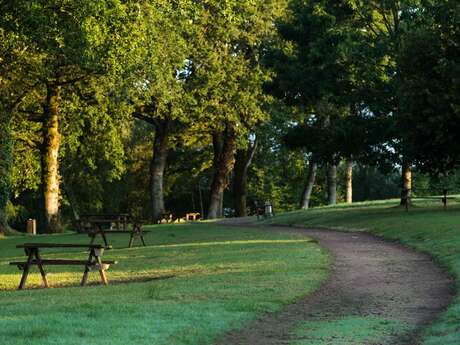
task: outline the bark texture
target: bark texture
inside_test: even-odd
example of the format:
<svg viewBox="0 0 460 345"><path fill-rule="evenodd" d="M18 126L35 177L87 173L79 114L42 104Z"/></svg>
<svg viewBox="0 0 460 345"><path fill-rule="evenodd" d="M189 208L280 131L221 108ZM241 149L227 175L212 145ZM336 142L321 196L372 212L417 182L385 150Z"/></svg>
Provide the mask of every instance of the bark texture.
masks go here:
<svg viewBox="0 0 460 345"><path fill-rule="evenodd" d="M351 204L353 201L353 162L349 159L346 163L346 203Z"/></svg>
<svg viewBox="0 0 460 345"><path fill-rule="evenodd" d="M311 196L316 178L317 170L318 166L316 162L310 160L309 167L308 175L307 180L304 189L302 193L301 201L300 205L301 209L307 209L309 208Z"/></svg>
<svg viewBox="0 0 460 345"><path fill-rule="evenodd" d="M151 175L151 190L152 212L152 216L154 221L160 220L161 216L165 211L164 196L164 174L166 166L169 148L169 130L170 124L168 120L157 120L155 123L155 130L156 128L153 150L153 158L152 158L150 171Z"/></svg>
<svg viewBox="0 0 460 345"><path fill-rule="evenodd" d="M234 170L233 186L234 204L236 215L238 217L243 217L247 216L247 173L253 159L257 146L257 142L254 142L254 144L250 144L246 150L237 150L236 154Z"/></svg>
<svg viewBox="0 0 460 345"><path fill-rule="evenodd" d="M337 202L337 165L332 163L329 163L327 167L327 176L328 198L328 205L335 205Z"/></svg>
<svg viewBox="0 0 460 345"><path fill-rule="evenodd" d="M214 147L215 155L219 151L221 153L214 157L214 172L210 194L210 201L207 218L210 219L215 219L222 216L222 210L223 194L228 183L227 176L232 169L235 161L236 139L234 130L231 127L227 126L223 133L215 133L213 137L213 144L218 145L221 149L217 150Z"/></svg>
<svg viewBox="0 0 460 345"><path fill-rule="evenodd" d="M44 206L45 231L54 233L62 230L59 217L60 197L59 159L59 152L61 141L61 137L59 125L59 114L60 92L60 87L53 84L47 84L47 97L44 112L43 127L42 131L43 135L43 142L41 159L42 169L42 179Z"/></svg>
<svg viewBox="0 0 460 345"><path fill-rule="evenodd" d="M406 163L403 163L402 170L402 177L401 175L402 181L401 180L402 184L401 201L400 202L401 206L410 206L410 201L412 185L412 171L410 165Z"/></svg>

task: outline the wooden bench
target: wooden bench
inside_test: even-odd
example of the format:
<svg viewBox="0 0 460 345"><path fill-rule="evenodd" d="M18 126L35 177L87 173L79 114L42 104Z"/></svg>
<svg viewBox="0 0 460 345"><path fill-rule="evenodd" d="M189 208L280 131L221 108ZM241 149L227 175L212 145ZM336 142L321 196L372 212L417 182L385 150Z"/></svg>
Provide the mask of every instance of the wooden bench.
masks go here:
<svg viewBox="0 0 460 345"><path fill-rule="evenodd" d="M201 214L196 212L194 213L186 213L185 220L188 221L196 221L201 218Z"/></svg>
<svg viewBox="0 0 460 345"><path fill-rule="evenodd" d="M110 249L113 247L109 243L106 235L111 234L130 234L130 237L128 247L131 248L136 238L139 238L143 246L147 246L144 239L144 234L150 232L150 231L142 229L142 224L139 222L133 222L131 230L112 230L103 228L103 224L96 220L93 223L93 227L88 230L88 235L91 239L90 244L94 243L98 234L102 239L106 249Z"/></svg>
<svg viewBox="0 0 460 345"><path fill-rule="evenodd" d="M97 244L72 244L50 243L26 243L15 246L18 248L23 248L27 257L27 261L10 262L10 265L16 265L23 272L18 289L24 289L31 266L36 265L39 269L45 288L49 287L49 284L44 266L53 265L79 265L84 266L84 271L80 286L84 286L87 282L88 276L91 270L98 270L103 284L107 286L108 282L106 272L111 265L117 263L117 261L111 260L102 260L102 256L104 251L104 246ZM89 250L89 255L86 260L64 259L42 259L40 251L42 248L85 248Z"/></svg>

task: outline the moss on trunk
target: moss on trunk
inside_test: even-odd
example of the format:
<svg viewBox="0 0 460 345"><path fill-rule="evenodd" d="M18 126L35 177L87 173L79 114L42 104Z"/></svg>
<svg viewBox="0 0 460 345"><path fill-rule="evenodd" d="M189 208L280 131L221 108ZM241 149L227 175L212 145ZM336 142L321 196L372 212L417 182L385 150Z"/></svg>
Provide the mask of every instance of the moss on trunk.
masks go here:
<svg viewBox="0 0 460 345"><path fill-rule="evenodd" d="M59 152L61 141L61 137L59 123L59 115L60 87L51 83L47 84L47 97L44 112L43 127L42 131L43 141L41 160L42 166L42 182L44 205L45 231L53 233L62 231L59 216L60 197L59 164Z"/></svg>

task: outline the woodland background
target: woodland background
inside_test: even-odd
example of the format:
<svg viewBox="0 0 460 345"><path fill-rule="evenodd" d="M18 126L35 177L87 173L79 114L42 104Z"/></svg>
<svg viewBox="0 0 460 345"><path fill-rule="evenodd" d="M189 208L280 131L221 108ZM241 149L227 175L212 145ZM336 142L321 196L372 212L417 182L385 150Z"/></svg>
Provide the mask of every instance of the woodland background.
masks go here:
<svg viewBox="0 0 460 345"><path fill-rule="evenodd" d="M433 1L391 0L372 1L280 0L137 0L60 0L0 1L0 231L23 230L27 218L38 218L40 231L58 232L71 227L81 214L121 212L156 221L167 211L179 216L195 210L210 218L253 214L256 205L271 200L277 212L334 203L399 197L403 190L417 196L458 192L460 179L458 134L460 129L460 3L452 0Z"/></svg>

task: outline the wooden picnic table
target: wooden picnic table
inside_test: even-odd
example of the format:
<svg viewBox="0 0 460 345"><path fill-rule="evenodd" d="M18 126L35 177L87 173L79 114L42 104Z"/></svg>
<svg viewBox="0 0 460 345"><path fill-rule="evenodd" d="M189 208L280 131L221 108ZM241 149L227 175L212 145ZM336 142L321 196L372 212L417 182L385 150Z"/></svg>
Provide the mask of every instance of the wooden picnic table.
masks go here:
<svg viewBox="0 0 460 345"><path fill-rule="evenodd" d="M103 226L106 222L95 219L90 222L94 225L88 230L88 236L92 238L90 242L92 245L95 241L97 236L101 236L102 239L107 250L111 248L106 235L111 234L130 234L130 237L128 247L131 248L134 242L135 238L139 238L143 246L147 246L144 239L144 234L150 232L147 230L143 230L141 222L133 222L131 229L121 230L114 230L108 229Z"/></svg>
<svg viewBox="0 0 460 345"><path fill-rule="evenodd" d="M79 222L80 228L85 228L88 224L91 225L91 223L97 222L100 224L108 225L111 230L114 224L116 230L127 230L130 219L130 214L85 214L80 216Z"/></svg>
<svg viewBox="0 0 460 345"><path fill-rule="evenodd" d="M45 287L49 287L49 284L44 266L51 265L80 265L84 266L84 271L80 286L84 286L87 282L88 276L91 270L98 270L103 284L107 286L108 282L106 272L111 264L115 264L118 262L111 260L102 260L102 256L104 252L104 247L99 244L78 244L46 243L26 243L15 246L18 248L23 248L27 257L27 261L17 262L10 262L10 265L16 265L23 272L18 289L24 289L31 265L37 265L39 269ZM42 259L41 250L46 248L87 248L90 254L86 260L64 259Z"/></svg>

